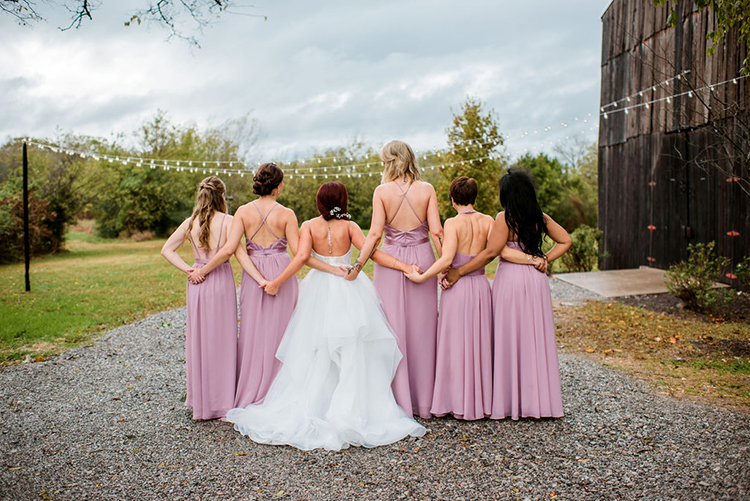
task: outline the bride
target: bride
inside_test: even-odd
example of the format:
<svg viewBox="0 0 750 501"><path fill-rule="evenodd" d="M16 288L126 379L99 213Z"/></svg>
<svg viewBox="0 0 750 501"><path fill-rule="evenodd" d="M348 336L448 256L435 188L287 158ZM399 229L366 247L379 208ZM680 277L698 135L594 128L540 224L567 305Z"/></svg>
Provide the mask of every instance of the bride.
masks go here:
<svg viewBox="0 0 750 501"><path fill-rule="evenodd" d="M427 431L397 405L391 390L391 383L401 356L394 334L385 317L376 291L371 281L363 273L353 282L323 271L311 270L300 285L298 302L276 355L282 366L263 403L229 410L225 419L235 424L235 429L257 442L269 444L287 444L305 450L320 448L339 451L352 445L370 447L392 443L409 435L422 436ZM295 275L310 255L340 269L349 267L351 262L351 244L360 249L366 239L357 224L349 220L347 211L348 194L342 182L322 184L317 194L317 206L321 215L302 224L297 255L283 272L264 287L267 293L274 295L283 282ZM412 268L377 250L372 259L386 266L404 271Z"/></svg>

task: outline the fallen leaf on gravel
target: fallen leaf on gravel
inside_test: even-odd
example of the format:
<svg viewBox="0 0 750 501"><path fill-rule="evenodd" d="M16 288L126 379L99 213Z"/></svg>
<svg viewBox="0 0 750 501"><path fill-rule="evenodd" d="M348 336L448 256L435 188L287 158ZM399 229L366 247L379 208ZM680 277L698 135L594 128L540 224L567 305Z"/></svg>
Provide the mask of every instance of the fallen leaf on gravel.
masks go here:
<svg viewBox="0 0 750 501"><path fill-rule="evenodd" d="M283 490L279 491L279 492L275 494L275 497L280 497L284 495L285 491Z"/></svg>
<svg viewBox="0 0 750 501"><path fill-rule="evenodd" d="M20 466L16 466L18 467L10 467L9 470L11 471L20 470L23 468Z"/></svg>
<svg viewBox="0 0 750 501"><path fill-rule="evenodd" d="M586 351L590 353L593 353L595 350L591 348L587 348Z"/></svg>
<svg viewBox="0 0 750 501"><path fill-rule="evenodd" d="M43 499L48 500L52 500L53 498L48 493L48 489L46 489L40 493L40 497Z"/></svg>
<svg viewBox="0 0 750 501"><path fill-rule="evenodd" d="M239 453L235 453L235 456L246 456L246 453L238 452Z"/></svg>
<svg viewBox="0 0 750 501"><path fill-rule="evenodd" d="M588 461L587 459L579 459L578 462L584 463Z"/></svg>
<svg viewBox="0 0 750 501"><path fill-rule="evenodd" d="M670 337L669 340L670 343L675 344L676 344L677 340L675 337Z"/></svg>

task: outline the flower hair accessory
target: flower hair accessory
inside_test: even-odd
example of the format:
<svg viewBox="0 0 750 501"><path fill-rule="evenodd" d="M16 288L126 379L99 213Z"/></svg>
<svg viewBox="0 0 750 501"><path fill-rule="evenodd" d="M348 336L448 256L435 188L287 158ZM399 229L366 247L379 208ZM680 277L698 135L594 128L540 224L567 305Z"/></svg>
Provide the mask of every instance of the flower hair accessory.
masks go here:
<svg viewBox="0 0 750 501"><path fill-rule="evenodd" d="M346 212L342 212L341 208L337 206L335 206L329 211L329 215L337 219L351 219L351 218L350 214Z"/></svg>

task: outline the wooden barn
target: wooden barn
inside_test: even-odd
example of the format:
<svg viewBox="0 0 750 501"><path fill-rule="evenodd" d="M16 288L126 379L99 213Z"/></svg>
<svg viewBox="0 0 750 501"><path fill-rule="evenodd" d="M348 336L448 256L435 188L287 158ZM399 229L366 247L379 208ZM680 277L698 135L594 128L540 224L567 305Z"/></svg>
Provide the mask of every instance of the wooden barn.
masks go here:
<svg viewBox="0 0 750 501"><path fill-rule="evenodd" d="M603 15L600 129L599 141L599 225L603 233L601 269L633 268L648 265L664 269L687 256L687 244L715 241L718 254L731 258L734 265L750 252L750 79L742 74L741 66L748 48L737 41L737 34L729 32L724 46L716 48L714 55L708 56L706 34L713 30L714 14L706 9L698 11L691 0L679 2L676 25L668 25L669 8L655 7L649 0L614 0Z"/></svg>

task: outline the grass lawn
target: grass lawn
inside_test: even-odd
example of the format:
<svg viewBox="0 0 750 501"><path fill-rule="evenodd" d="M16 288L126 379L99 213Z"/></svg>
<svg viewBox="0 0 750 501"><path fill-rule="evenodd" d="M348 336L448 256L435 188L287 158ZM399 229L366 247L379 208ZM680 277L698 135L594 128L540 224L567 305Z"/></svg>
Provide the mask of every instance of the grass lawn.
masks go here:
<svg viewBox="0 0 750 501"><path fill-rule="evenodd" d="M720 322L710 323L698 320L680 319L665 313L659 313L614 302L609 303L592 301L583 306L559 308L555 313L558 344L562 350L592 357L650 383L670 395L694 397L715 404L748 409L750 405L750 325L744 323Z"/></svg>

